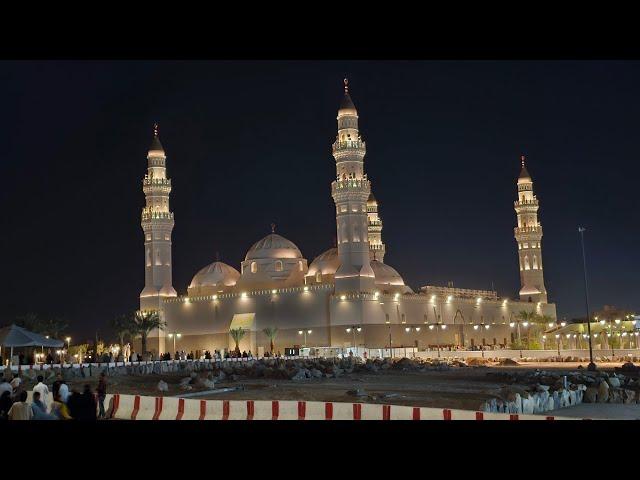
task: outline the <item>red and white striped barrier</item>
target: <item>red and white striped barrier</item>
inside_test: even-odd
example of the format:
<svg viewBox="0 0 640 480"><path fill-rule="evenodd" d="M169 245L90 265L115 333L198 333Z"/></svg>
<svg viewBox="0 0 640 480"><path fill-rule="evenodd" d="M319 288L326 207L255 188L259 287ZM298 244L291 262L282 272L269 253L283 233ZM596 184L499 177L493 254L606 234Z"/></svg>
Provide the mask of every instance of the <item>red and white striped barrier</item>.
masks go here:
<svg viewBox="0 0 640 480"><path fill-rule="evenodd" d="M500 420L580 420L576 418L560 417L549 415L532 415L493 413L465 410L354 403L263 400L208 400L186 399L175 397L151 397L115 394L107 396L105 403L108 407L111 418L126 420L465 420L469 421Z"/></svg>

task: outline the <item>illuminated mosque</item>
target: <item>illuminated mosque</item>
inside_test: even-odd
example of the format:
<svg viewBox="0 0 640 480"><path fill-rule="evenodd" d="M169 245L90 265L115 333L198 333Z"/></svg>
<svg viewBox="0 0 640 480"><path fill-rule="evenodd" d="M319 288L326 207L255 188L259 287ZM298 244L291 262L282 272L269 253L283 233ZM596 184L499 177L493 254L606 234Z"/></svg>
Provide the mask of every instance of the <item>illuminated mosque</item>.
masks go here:
<svg viewBox="0 0 640 480"><path fill-rule="evenodd" d="M538 202L523 156L514 206L518 218L514 233L517 246L521 284L519 299L500 298L495 291L462 289L451 286L423 286L416 292L406 285L400 273L384 262L387 249L382 237L383 225L364 165L366 145L360 134L358 114L345 79L344 90L337 114L337 135L332 147L337 173L330 186L335 205L337 245L321 253L309 263L295 243L274 231L252 244L238 268L216 260L194 274L186 295L178 295L172 284L171 237L175 218L168 205L172 182L167 175L165 150L160 142L157 127L147 156L149 169L142 182L147 205L142 210L141 223L145 238L145 285L140 295L140 310L157 310L166 324L165 330L152 332L148 340L149 349L156 354L173 350L173 335L180 334L178 350L199 352L234 348L235 344L229 333L231 329L242 328L247 332L240 342L240 349L260 353L269 348L269 340L263 330L277 327L276 350L306 346L319 347L352 347L385 348L402 346L423 348L448 345L471 347L482 345L508 345L514 338L514 321L523 309L556 318L555 304L547 302L541 250L542 228L538 220Z"/></svg>

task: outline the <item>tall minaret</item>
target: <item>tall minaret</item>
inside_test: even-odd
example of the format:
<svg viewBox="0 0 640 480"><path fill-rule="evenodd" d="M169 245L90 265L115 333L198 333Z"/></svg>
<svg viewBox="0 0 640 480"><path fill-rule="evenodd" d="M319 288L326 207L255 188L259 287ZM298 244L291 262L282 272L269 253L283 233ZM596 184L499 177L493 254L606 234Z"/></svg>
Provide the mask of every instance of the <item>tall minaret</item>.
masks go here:
<svg viewBox="0 0 640 480"><path fill-rule="evenodd" d="M140 310L160 310L162 306L162 299L168 297L176 297L177 293L172 285L171 244L171 236L174 225L173 213L169 209L169 195L171 191L171 181L166 175L166 156L158 136L158 128L157 123L154 127L154 136L147 156L148 162L148 171L143 180L143 189L146 199L146 206L142 209L141 224L145 237L145 286L140 295Z"/></svg>
<svg viewBox="0 0 640 480"><path fill-rule="evenodd" d="M378 204L372 191L367 201L368 229L368 235L370 260L377 260L383 263L386 250L385 244L382 241L381 234L383 226L382 221L378 214Z"/></svg>
<svg viewBox="0 0 640 480"><path fill-rule="evenodd" d="M363 169L363 160L366 153L365 143L360 138L358 127L358 115L348 91L348 80L344 79L344 95L340 105L337 118L338 132L333 148L333 155L336 161L337 173L336 179L332 184L332 194L336 207L338 253L341 263L335 274L335 293L350 292L370 292L374 290L374 274L370 265L369 254L368 231L367 200L371 192L370 183Z"/></svg>
<svg viewBox="0 0 640 480"><path fill-rule="evenodd" d="M538 220L539 203L533 192L533 182L525 166L525 156L521 156L522 168L517 182L518 190L518 199L513 203L517 216L518 225L514 230L515 238L518 245L520 276L521 280L520 299L524 301L540 302L547 303L547 293L544 284L541 245L541 241L543 234L542 228Z"/></svg>

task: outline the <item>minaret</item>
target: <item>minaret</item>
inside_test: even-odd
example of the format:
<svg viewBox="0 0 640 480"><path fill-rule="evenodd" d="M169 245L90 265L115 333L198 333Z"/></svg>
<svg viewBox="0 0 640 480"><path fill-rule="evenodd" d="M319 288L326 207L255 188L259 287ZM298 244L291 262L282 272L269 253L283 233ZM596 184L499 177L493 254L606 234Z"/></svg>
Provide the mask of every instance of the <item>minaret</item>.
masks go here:
<svg viewBox="0 0 640 480"><path fill-rule="evenodd" d="M368 229L368 235L370 260L377 260L383 263L386 250L385 244L382 241L381 233L383 226L382 221L378 214L378 204L372 191L367 201Z"/></svg>
<svg viewBox="0 0 640 480"><path fill-rule="evenodd" d="M547 293L544 284L541 245L541 241L543 234L542 228L538 220L539 203L533 192L533 183L525 165L525 156L521 156L522 168L517 182L518 190L518 199L513 203L517 216L518 226L513 230L518 246L520 275L521 281L520 299L524 301L540 302L547 303Z"/></svg>
<svg viewBox="0 0 640 480"><path fill-rule="evenodd" d="M171 244L171 236L174 225L173 213L169 209L169 195L171 191L171 181L166 175L166 156L158 136L158 128L157 123L154 127L154 136L147 156L148 162L148 171L143 180L143 189L146 199L146 206L142 209L141 224L145 237L145 286L140 295L140 310L160 310L162 306L162 299L166 297L176 297L177 293L172 285Z"/></svg>
<svg viewBox="0 0 640 480"><path fill-rule="evenodd" d="M370 292L374 290L374 274L369 262L368 222L367 201L371 192L370 183L363 169L363 160L366 153L365 143L360 138L358 127L358 115L348 91L348 80L344 79L344 95L340 105L337 118L338 132L333 148L333 155L336 161L337 175L336 179L332 184L332 194L336 207L338 253L341 263L335 274L335 293L352 292Z"/></svg>

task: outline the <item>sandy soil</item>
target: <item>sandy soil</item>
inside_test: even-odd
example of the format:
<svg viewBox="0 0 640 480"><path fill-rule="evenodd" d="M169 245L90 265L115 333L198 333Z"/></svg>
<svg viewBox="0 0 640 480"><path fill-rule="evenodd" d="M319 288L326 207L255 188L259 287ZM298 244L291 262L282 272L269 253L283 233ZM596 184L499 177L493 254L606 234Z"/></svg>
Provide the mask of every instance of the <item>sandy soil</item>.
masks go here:
<svg viewBox="0 0 640 480"><path fill-rule="evenodd" d="M389 370L368 374L353 374L338 378L309 379L297 382L288 380L240 378L236 381L227 381L216 384L216 388L239 387L244 389L235 391L206 394L191 398L206 399L251 400L295 400L349 402L356 400L368 403L380 403L402 405L475 410L486 400L496 395L504 384L486 374L492 371L535 369L572 371L578 367L579 363L556 363L542 362L510 367L501 366L456 368L442 372L437 371L419 372ZM178 386L185 373L142 376L109 377L109 393L156 395L160 394L155 388L161 378L169 384L169 391L165 396L179 396L185 393ZM80 389L85 382L95 388L98 379L88 378L84 381L75 381L70 385ZM358 397L347 394L348 390L363 389L368 396ZM600 369L611 370L621 363L599 365ZM584 415L578 411L577 416ZM599 409L600 405L591 408Z"/></svg>

